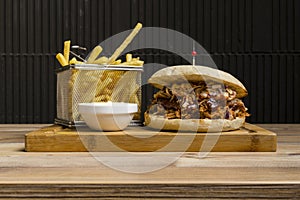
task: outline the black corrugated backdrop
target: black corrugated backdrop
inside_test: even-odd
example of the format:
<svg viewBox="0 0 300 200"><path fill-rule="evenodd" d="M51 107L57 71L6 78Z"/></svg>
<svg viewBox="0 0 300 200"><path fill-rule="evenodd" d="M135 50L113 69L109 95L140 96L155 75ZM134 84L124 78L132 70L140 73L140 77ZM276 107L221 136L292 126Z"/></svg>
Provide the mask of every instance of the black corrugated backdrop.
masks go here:
<svg viewBox="0 0 300 200"><path fill-rule="evenodd" d="M245 101L252 115L248 121L263 123L300 123L299 103L300 99L300 0L150 0L0 0L0 57L1 61L0 72L0 123L52 123L55 116L56 77L54 71L58 64L55 58L55 54L63 49L63 40L71 39L73 43L79 44L90 49L112 35L130 29L139 21L145 26L163 27L176 30L188 35L205 47L211 54L219 68L231 73L243 82L249 91L249 95ZM166 65L181 64L181 59L173 59L172 55L162 55L147 51L140 51L141 56L146 62L160 61Z"/></svg>

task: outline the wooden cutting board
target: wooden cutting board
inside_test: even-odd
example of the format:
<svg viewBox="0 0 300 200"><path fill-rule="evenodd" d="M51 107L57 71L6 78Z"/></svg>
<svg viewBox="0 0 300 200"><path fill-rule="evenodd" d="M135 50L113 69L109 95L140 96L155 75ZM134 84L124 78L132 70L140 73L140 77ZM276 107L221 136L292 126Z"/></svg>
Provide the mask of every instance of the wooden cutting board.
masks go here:
<svg viewBox="0 0 300 200"><path fill-rule="evenodd" d="M184 151L193 152L203 151L224 152L272 152L276 151L277 145L277 135L274 133L260 127L246 123L244 127L239 130L219 133L189 133L159 132L141 127L128 127L125 131L113 132L101 132L93 131L86 127L79 130L62 127L58 125L54 125L35 131L25 134L25 150L29 152L83 152L87 151L104 152L116 152L120 151L143 152L161 151L166 152L180 152Z"/></svg>

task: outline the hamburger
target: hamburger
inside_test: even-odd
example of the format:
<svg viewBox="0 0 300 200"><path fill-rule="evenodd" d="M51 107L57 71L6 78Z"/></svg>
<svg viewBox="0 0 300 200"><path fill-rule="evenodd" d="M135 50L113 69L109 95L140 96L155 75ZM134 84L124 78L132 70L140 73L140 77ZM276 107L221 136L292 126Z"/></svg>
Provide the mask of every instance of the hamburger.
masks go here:
<svg viewBox="0 0 300 200"><path fill-rule="evenodd" d="M163 130L175 131L179 130L184 131L211 132L220 131L227 131L239 129L245 123L245 118L249 116L246 108L242 100L248 94L246 89L242 83L230 74L223 71L208 67L202 66L195 66L186 65L178 66L168 67L158 71L149 78L148 82L160 90L153 95L151 104L144 113L145 121L145 125L152 128Z"/></svg>

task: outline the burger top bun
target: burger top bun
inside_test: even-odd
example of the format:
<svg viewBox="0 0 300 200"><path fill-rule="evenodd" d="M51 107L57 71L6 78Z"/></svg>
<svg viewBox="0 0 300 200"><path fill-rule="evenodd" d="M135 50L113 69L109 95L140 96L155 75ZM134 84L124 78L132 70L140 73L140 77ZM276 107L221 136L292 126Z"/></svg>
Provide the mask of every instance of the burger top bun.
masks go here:
<svg viewBox="0 0 300 200"><path fill-rule="evenodd" d="M247 91L243 84L237 79L230 74L223 71L208 67L204 66L180 65L182 66L173 66L162 69L153 74L148 81L151 85L160 89L166 86L170 86L174 83L178 83L187 81L191 82L206 81L212 81L222 83L237 92L237 98L241 98L247 96Z"/></svg>

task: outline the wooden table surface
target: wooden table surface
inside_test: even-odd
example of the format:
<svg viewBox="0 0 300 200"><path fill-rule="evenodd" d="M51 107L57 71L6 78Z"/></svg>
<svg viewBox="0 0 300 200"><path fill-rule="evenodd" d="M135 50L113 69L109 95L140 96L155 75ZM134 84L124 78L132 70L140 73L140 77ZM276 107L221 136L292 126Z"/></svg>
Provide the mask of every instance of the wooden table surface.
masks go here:
<svg viewBox="0 0 300 200"><path fill-rule="evenodd" d="M300 124L260 124L259 126L278 133L278 148L276 152L210 153L204 158L199 158L198 153L185 153L175 162L169 166L159 170L147 173L127 173L118 171L105 166L98 161L89 153L36 153L24 151L24 134L49 125L0 125L0 198L10 197L28 199L37 199L54 197L58 199L65 199L73 197L85 199L97 199L101 198L112 199L153 198L158 199L167 198L200 198L217 199L221 198L234 199L286 199L291 198L300 199ZM106 153L104 158L108 159L120 156L116 153ZM166 157L171 156L166 153Z"/></svg>

